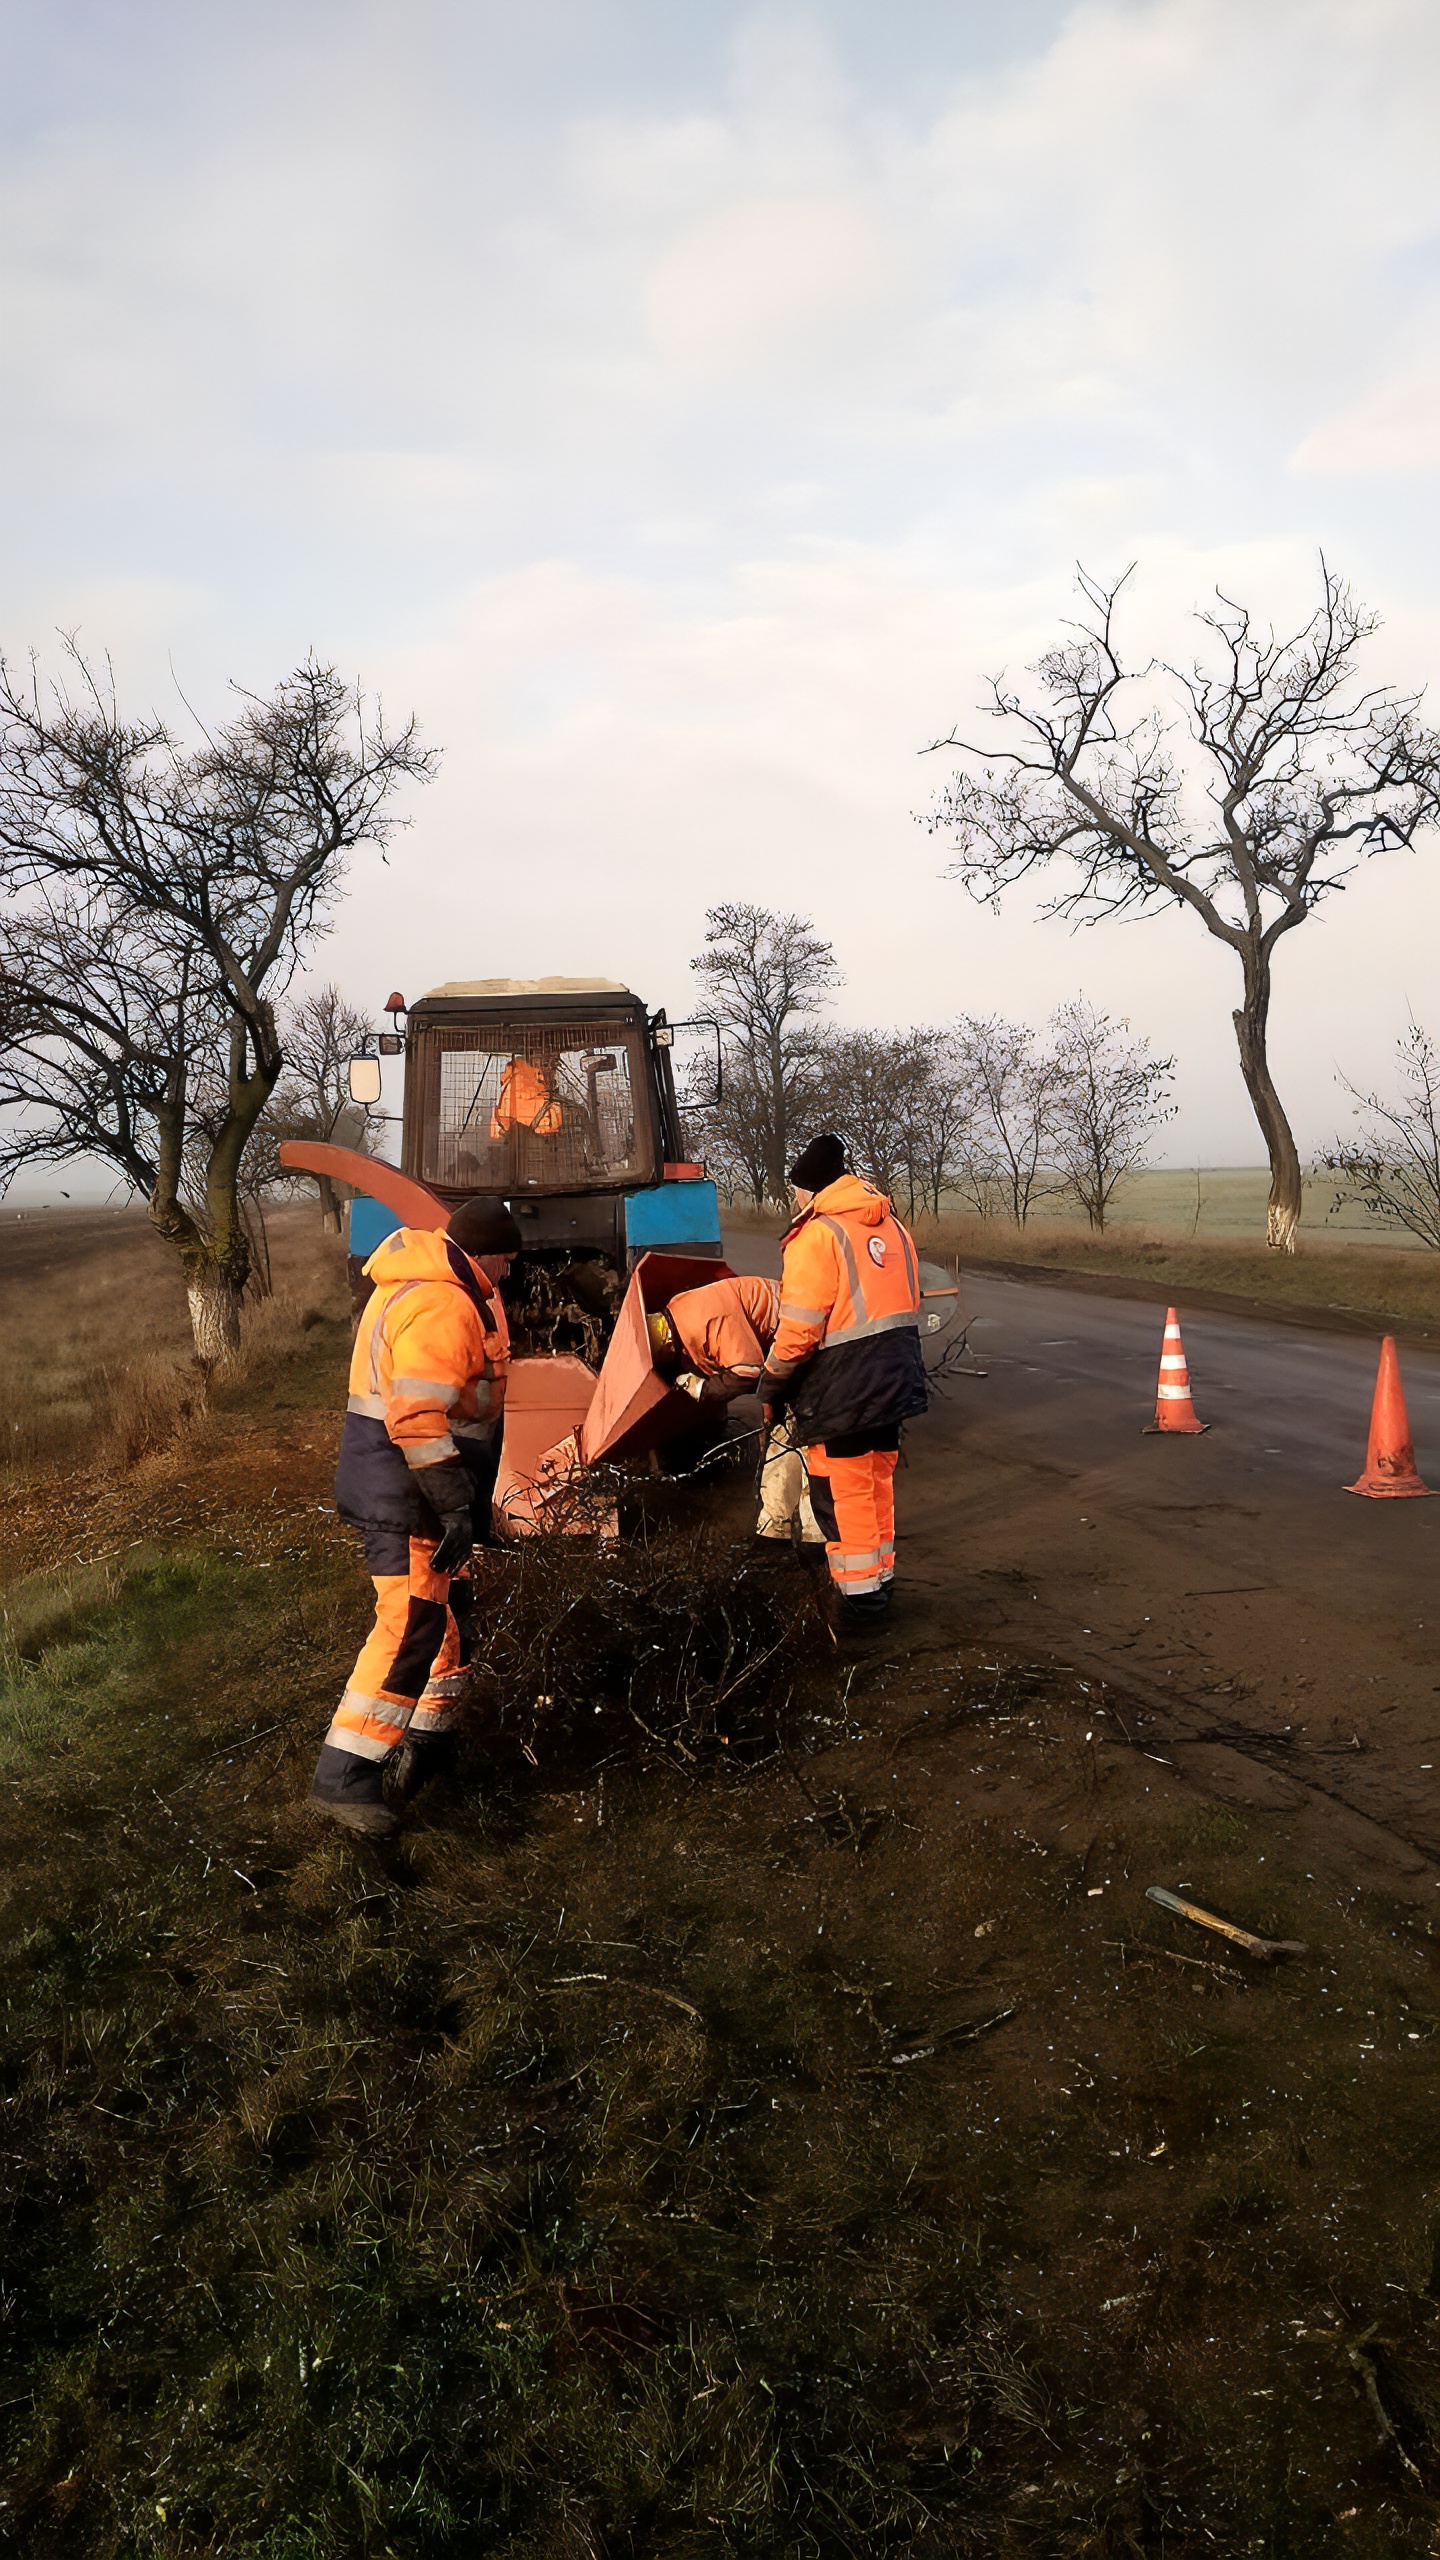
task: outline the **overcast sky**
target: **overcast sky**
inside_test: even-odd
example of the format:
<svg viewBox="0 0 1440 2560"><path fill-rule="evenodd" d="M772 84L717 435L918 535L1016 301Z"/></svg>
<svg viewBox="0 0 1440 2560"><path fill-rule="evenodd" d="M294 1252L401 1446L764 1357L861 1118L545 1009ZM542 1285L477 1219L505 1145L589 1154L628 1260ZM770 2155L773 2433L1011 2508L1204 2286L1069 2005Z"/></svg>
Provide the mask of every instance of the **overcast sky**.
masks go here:
<svg viewBox="0 0 1440 2560"><path fill-rule="evenodd" d="M5 647L51 651L57 625L113 657L124 697L185 720L173 681L210 717L231 677L264 690L311 647L358 675L445 751L387 870L367 859L318 966L365 1006L460 975L603 973L683 1011L706 906L731 895L807 910L838 948L847 1019L905 1022L994 1007L1034 1019L1079 988L1179 1054L1182 1117L1166 1135L1173 1162L1260 1161L1229 1030L1233 964L1188 917L1073 933L1020 902L994 920L943 879L944 847L914 823L944 777L918 750L971 711L984 671L1022 668L1057 631L1077 557L1103 575L1135 559L1134 643L1184 653L1187 615L1221 583L1282 624L1309 612L1321 548L1383 617L1373 673L1422 684L1438 672L1435 477L1440 460L1440 10L1426 0L819 0L807 7L686 0L258 0L230 10L182 0L8 0ZM1342 1114L1333 1068L1378 1075L1410 1005L1440 1029L1440 849L1383 859L1285 948L1277 969L1274 1064L1303 1144L1323 1140Z"/></svg>

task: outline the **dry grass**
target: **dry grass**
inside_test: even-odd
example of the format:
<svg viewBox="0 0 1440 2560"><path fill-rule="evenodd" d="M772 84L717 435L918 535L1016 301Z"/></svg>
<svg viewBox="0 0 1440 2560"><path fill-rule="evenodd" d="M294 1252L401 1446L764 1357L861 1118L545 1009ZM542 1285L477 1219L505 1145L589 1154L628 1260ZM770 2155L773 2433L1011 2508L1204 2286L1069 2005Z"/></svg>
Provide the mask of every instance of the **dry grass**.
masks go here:
<svg viewBox="0 0 1440 2560"><path fill-rule="evenodd" d="M174 1259L154 1235L142 1209L45 1213L0 1222L0 1466L24 1474L101 1462L122 1469L168 1446L196 1423L206 1407L205 1383L195 1360L183 1283ZM341 1269L341 1247L322 1231L313 1205L283 1205L270 1214L275 1294L247 1306L238 1383L331 1302Z"/></svg>
<svg viewBox="0 0 1440 2560"><path fill-rule="evenodd" d="M1097 1236L1084 1227L1034 1224L1023 1230L977 1219L948 1218L919 1224L916 1233L923 1246L976 1269L991 1265L1023 1267L1139 1284L1157 1296L1201 1293L1260 1309L1365 1320L1379 1329L1423 1336L1440 1330L1440 1256L1384 1250L1377 1247L1305 1243L1294 1256L1270 1253L1262 1243L1149 1238L1123 1231Z"/></svg>
<svg viewBox="0 0 1440 2560"><path fill-rule="evenodd" d="M1176 1230L1149 1234L1123 1223L1097 1236L1085 1224L1052 1216L1035 1217L1023 1230L1006 1221L959 1215L917 1220L915 1232L923 1250L970 1268L1035 1269L1116 1284L1136 1283L1136 1292L1161 1296L1201 1293L1223 1303L1310 1316L1337 1316L1420 1338L1440 1333L1440 1255L1378 1242L1336 1243L1317 1240L1302 1229L1301 1248L1294 1256L1270 1253L1262 1241L1232 1233L1211 1237ZM737 1232L779 1236L782 1218L738 1207L725 1213L725 1225Z"/></svg>

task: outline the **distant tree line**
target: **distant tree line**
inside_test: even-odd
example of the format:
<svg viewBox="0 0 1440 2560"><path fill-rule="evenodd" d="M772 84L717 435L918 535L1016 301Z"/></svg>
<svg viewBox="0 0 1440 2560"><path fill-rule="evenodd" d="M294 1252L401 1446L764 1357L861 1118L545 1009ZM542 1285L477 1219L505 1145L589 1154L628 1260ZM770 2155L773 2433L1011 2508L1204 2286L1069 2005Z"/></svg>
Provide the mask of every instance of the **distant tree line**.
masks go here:
<svg viewBox="0 0 1440 2560"><path fill-rule="evenodd" d="M832 1127L846 1140L853 1163L913 1217L955 1205L1024 1225L1041 1197L1068 1196L1102 1232L1119 1182L1142 1162L1151 1133L1174 1112L1169 1096L1175 1063L1081 997L1059 1008L1041 1030L996 1016L962 1015L948 1025L885 1029L831 1027L816 1018L842 980L830 945L817 937L810 919L731 902L709 912L705 947L693 964L706 990L700 1012L721 1031L720 1097L690 1111L687 1126L729 1199L781 1205L787 1196L785 1169L800 1143L818 1127Z"/></svg>

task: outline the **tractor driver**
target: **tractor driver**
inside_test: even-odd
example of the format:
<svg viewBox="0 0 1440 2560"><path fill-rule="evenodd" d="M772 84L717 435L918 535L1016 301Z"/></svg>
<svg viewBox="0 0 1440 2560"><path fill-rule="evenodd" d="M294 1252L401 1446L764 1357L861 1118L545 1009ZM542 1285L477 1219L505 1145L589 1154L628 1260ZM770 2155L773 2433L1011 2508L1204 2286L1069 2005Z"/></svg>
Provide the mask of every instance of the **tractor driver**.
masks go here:
<svg viewBox="0 0 1440 2560"><path fill-rule="evenodd" d="M513 1054L502 1073L499 1093L490 1123L491 1140L503 1140L513 1132L543 1138L558 1136L564 1124L565 1109L554 1093L555 1060L543 1049L533 1060Z"/></svg>

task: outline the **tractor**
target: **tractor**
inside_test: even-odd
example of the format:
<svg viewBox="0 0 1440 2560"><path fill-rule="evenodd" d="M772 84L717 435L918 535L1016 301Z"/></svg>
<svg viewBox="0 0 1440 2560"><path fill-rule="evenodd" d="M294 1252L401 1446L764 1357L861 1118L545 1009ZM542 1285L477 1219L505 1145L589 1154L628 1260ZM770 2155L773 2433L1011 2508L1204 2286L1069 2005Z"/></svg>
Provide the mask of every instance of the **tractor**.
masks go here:
<svg viewBox="0 0 1440 2560"><path fill-rule="evenodd" d="M364 1306L363 1262L405 1217L396 1172L447 1211L477 1193L506 1199L525 1239L504 1291L516 1352L524 1355L571 1354L599 1368L631 1270L647 1250L718 1262L722 1250L716 1188L685 1154L673 1056L677 1031L699 1031L715 1043L715 1094L718 1098L719 1043L715 1025L672 1024L617 981L558 977L529 981L497 978L445 983L408 1008L397 992L386 1005L393 1024L348 1063L351 1099L372 1108L382 1099L382 1058L404 1055L401 1161L398 1169L350 1151L295 1144L284 1151L295 1168L326 1172L353 1187L348 1238L352 1298Z"/></svg>

